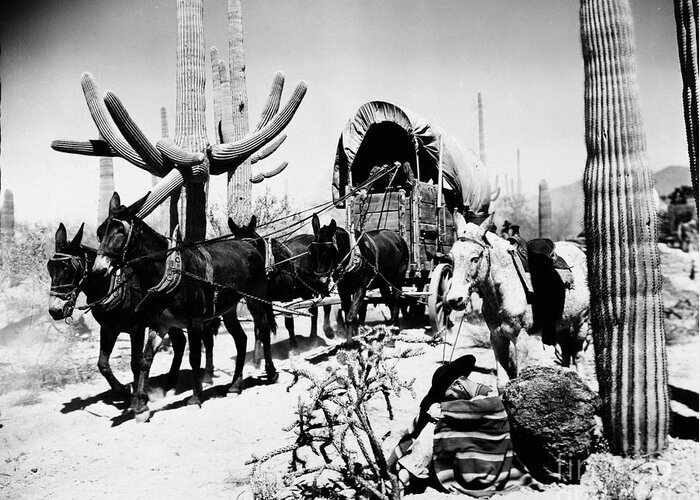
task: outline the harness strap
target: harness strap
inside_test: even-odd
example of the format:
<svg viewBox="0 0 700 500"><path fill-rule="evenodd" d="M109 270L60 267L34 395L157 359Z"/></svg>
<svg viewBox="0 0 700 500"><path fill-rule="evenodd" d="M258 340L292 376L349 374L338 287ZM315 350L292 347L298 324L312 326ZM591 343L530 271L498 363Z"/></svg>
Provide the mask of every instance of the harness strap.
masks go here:
<svg viewBox="0 0 700 500"><path fill-rule="evenodd" d="M517 250L515 248L511 248L507 250L512 259L518 275L527 297L528 297L528 303L531 303L530 298L534 293L534 289L532 285L530 273L526 272L523 266L522 261L518 255L516 255Z"/></svg>
<svg viewBox="0 0 700 500"><path fill-rule="evenodd" d="M205 278L208 282L213 283L214 281L214 275L212 262L211 255L208 251L204 246L198 246L197 248L204 258L205 260Z"/></svg>

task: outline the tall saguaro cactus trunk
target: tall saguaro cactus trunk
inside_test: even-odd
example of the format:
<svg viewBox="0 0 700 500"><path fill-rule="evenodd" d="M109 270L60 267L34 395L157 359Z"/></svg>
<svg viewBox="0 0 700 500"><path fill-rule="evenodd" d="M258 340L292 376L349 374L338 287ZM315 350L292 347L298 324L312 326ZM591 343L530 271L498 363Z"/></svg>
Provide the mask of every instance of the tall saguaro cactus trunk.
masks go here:
<svg viewBox="0 0 700 500"><path fill-rule="evenodd" d="M249 130L248 102L246 78L246 68L243 38L242 8L241 0L228 0L228 24L229 58L233 125L232 136L227 137L228 130L223 128L225 142L233 142L242 138L248 134ZM228 213L237 224L244 224L249 221L252 210L251 159L246 159L235 171L228 174Z"/></svg>
<svg viewBox="0 0 700 500"><path fill-rule="evenodd" d="M178 42L176 69L177 78L176 85L176 118L174 144L190 152L204 152L208 143L206 135L205 106L205 48L203 25L203 17L204 9L203 0L178 0ZM179 216L179 225L186 228L185 239L190 241L203 240L206 234L206 196L204 179L186 179Z"/></svg>
<svg viewBox="0 0 700 500"><path fill-rule="evenodd" d="M552 211L550 194L546 180L541 180L539 184L539 208L538 212L539 226L539 238L552 238Z"/></svg>
<svg viewBox="0 0 700 500"><path fill-rule="evenodd" d="M110 157L100 157L99 162L99 179L98 196L97 219L97 225L101 224L108 216L109 206L109 202L115 190L113 159ZM104 139L100 133L100 140Z"/></svg>
<svg viewBox="0 0 700 500"><path fill-rule="evenodd" d="M625 456L661 452L666 446L669 416L663 304L661 294L662 281L657 243L657 218L652 190L652 180L646 152L646 140L639 103L632 18L628 0L582 0L580 13L582 46L585 76L585 136L588 155L584 176L585 211L585 229L588 252L588 270L591 294L591 316L594 339L597 377L603 402L604 430L612 451Z"/></svg>
<svg viewBox="0 0 700 500"><path fill-rule="evenodd" d="M674 0L679 55L683 86L683 101L686 132L692 183L696 202L696 211L698 207L698 122L699 118L698 103L698 0Z"/></svg>

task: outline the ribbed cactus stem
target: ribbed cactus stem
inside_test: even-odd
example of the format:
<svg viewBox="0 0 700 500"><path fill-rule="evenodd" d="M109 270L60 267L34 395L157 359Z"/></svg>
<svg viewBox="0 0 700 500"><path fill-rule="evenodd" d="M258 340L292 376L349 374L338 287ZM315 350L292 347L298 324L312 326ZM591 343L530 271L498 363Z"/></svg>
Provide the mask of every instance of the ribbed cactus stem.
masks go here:
<svg viewBox="0 0 700 500"><path fill-rule="evenodd" d="M546 180L541 180L539 184L539 238L552 238L552 211L550 194Z"/></svg>
<svg viewBox="0 0 700 500"><path fill-rule="evenodd" d="M267 125L277 112L281 102L281 95L283 91L285 79L284 74L279 71L273 76L273 81L268 98L262 112L258 123L254 131L259 131L266 125Z"/></svg>
<svg viewBox="0 0 700 500"><path fill-rule="evenodd" d="M203 28L203 0L177 0L178 31L178 44L176 58L176 116L174 144L187 151L194 152L203 152L207 146L205 107L205 44ZM185 211L180 213L180 225L185 227L185 239L189 241L204 239L206 232L206 217L204 187L194 189L191 196L189 186L186 194Z"/></svg>
<svg viewBox="0 0 700 500"><path fill-rule="evenodd" d="M0 234L2 237L3 241L13 242L14 238L15 225L14 210L14 198L13 193L10 189L6 189L4 193L4 199L0 216Z"/></svg>
<svg viewBox="0 0 700 500"><path fill-rule="evenodd" d="M285 161L275 168L267 172L257 174L250 178L250 182L254 184L260 183L265 179L274 177L280 173L285 170L289 163Z"/></svg>
<svg viewBox="0 0 700 500"><path fill-rule="evenodd" d="M216 47L211 47L210 52L210 61L212 69L212 82L213 104L214 118L215 144L221 143L221 138L219 132L223 113L221 89L220 67L219 62L218 51Z"/></svg>
<svg viewBox="0 0 700 500"><path fill-rule="evenodd" d="M584 176L585 212L585 229L588 252L589 287L591 292L591 319L594 338L597 377L603 404L604 430L612 451L625 456L660 452L666 447L669 417L663 304L661 294L660 258L657 243L657 217L653 199L651 175L646 152L646 140L639 103L632 18L628 0L582 0L580 15L585 78L585 125L588 156Z"/></svg>
<svg viewBox="0 0 700 500"><path fill-rule="evenodd" d="M219 72L222 113L221 126L221 135L223 139L234 137L233 112L231 94L231 88L230 75L228 68L223 60L218 61ZM217 134L219 134L219 130L217 130Z"/></svg>
<svg viewBox="0 0 700 500"><path fill-rule="evenodd" d="M110 146L106 141L102 140L76 141L64 140L54 140L51 144L52 149L57 150L55 151L90 156L107 156L112 157L119 156L119 153Z"/></svg>
<svg viewBox="0 0 700 500"><path fill-rule="evenodd" d="M275 152L286 139L288 135L282 134L275 139L275 140L265 147L261 149L256 153L250 157L251 164L255 164L259 161L268 157Z"/></svg>
<svg viewBox="0 0 700 500"><path fill-rule="evenodd" d="M108 216L109 210L109 202L115 190L113 161L111 157L101 157L99 161L99 178L98 195L97 218L98 225L102 223Z"/></svg>
<svg viewBox="0 0 700 500"><path fill-rule="evenodd" d="M167 111L165 106L162 106L160 111L161 125L161 137L164 138L168 138L169 136L169 128L167 116Z"/></svg>
<svg viewBox="0 0 700 500"><path fill-rule="evenodd" d="M482 96L481 92L478 92L478 121L479 143L479 152L480 158L483 163L486 163L486 157L484 137L483 111Z"/></svg>
<svg viewBox="0 0 700 500"><path fill-rule="evenodd" d="M674 0L679 55L683 86L683 101L687 143L693 189L696 202L696 211L698 207L698 121L699 117L698 106L698 0Z"/></svg>
<svg viewBox="0 0 700 500"><path fill-rule="evenodd" d="M229 52L229 67L231 74L231 92L233 108L233 137L224 137L225 142L233 142L241 139L247 135L249 131L248 102L246 79L246 67L243 36L243 28L241 0L228 0L228 30ZM251 176L251 165L250 160L246 158L236 169L228 172L228 213L237 224L244 224L249 221L252 210L252 190L249 180Z"/></svg>

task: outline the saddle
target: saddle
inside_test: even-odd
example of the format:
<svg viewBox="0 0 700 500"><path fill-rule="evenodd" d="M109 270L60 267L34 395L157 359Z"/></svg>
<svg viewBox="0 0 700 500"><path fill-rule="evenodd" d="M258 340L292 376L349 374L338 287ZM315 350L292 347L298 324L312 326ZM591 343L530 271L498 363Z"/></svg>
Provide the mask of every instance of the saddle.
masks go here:
<svg viewBox="0 0 700 500"><path fill-rule="evenodd" d="M543 344L554 345L556 341L556 322L562 317L566 295L566 291L573 288L573 274L569 265L562 257L556 254L554 241L546 238L537 238L525 242L517 233L507 239L513 246L510 252L522 283L525 289L528 303L532 305L533 313L533 325L529 333L534 333L541 330Z"/></svg>

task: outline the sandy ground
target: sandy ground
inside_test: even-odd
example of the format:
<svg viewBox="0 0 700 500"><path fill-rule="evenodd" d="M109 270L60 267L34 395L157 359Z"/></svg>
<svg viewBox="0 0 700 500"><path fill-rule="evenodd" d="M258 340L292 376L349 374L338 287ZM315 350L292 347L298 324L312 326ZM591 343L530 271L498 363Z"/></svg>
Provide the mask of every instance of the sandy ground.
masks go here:
<svg viewBox="0 0 700 500"><path fill-rule="evenodd" d="M281 374L278 384L255 386L257 369L250 363L245 369L249 385L240 396L225 396L225 386L230 382L235 356L234 344L223 328L216 340L215 356L216 376L213 386L206 388L206 400L201 408L186 406L191 379L186 356L178 390L163 396L161 386L172 355L168 351L159 353L152 369L154 390L150 406L154 413L148 423L138 423L122 416L123 405L110 400L107 383L100 377L51 391L1 391L0 405L0 498L17 498L252 498L249 483L250 466L244 464L254 453L259 455L291 442L292 436L281 429L292 421L292 410L307 388L302 383L287 391L291 376L284 368L305 363L301 355L290 356L287 338L281 317L273 351ZM399 372L407 378L416 378L414 387L420 398L428 388L430 377L443 359L471 353L478 359L474 377L489 384L495 384L493 354L483 343L485 326L464 323L460 331L456 349L424 346L424 355L400 361ZM698 443L673 440L665 462L686 479L673 481L676 487L665 485L656 498L696 498L698 494L697 471ZM696 334L668 347L670 382L676 386L699 392L697 355L700 339ZM389 421L379 400L371 411L378 435L392 430L386 445L389 449L414 416L418 402L406 393L395 402L395 421ZM542 491L526 490L505 495L508 499L533 498L588 498L591 491L584 486L549 486ZM97 357L96 335L84 334L88 340L61 343L60 325L53 334L61 349L70 348L74 358L93 367ZM28 345L20 339L0 347L0 364L11 365L18 350L41 357L48 347ZM126 334L117 342L112 363L121 381L131 378L128 370L129 344ZM534 338L527 340L529 363L553 364L553 351ZM592 345L579 364L579 374L595 388ZM370 309L369 319L382 320L384 308ZM301 354L318 347L301 337ZM298 332L309 332L309 319L298 319ZM422 327L403 330L406 334L423 335ZM443 497L433 492L414 498L429 499ZM53 331L44 318L36 323ZM249 334L249 360L253 347ZM309 367L320 371L324 363ZM322 336L321 345L331 342Z"/></svg>

